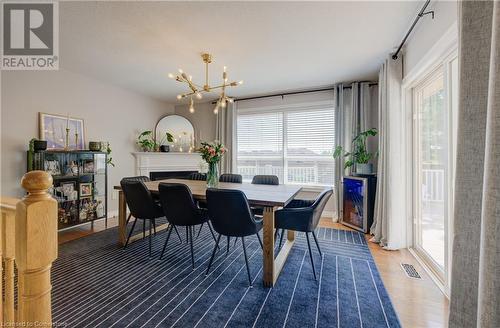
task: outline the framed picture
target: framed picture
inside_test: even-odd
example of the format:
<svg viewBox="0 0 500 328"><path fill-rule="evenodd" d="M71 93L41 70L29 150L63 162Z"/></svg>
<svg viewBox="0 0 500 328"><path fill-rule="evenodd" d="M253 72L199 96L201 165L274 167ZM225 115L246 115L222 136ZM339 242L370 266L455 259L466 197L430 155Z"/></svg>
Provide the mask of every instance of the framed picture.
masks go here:
<svg viewBox="0 0 500 328"><path fill-rule="evenodd" d="M47 150L58 150L65 149L66 145L66 129L69 129L68 138L68 149L84 149L85 143L84 123L83 119L75 118L67 116L43 113L39 113L39 139L47 141Z"/></svg>
<svg viewBox="0 0 500 328"><path fill-rule="evenodd" d="M80 183L79 187L80 191L80 197L87 197L92 195L92 183Z"/></svg>
<svg viewBox="0 0 500 328"><path fill-rule="evenodd" d="M45 160L44 165L44 170L50 174L53 175L60 175L61 173L60 165L58 160Z"/></svg>
<svg viewBox="0 0 500 328"><path fill-rule="evenodd" d="M83 163L83 172L86 173L94 173L94 160L85 160Z"/></svg>

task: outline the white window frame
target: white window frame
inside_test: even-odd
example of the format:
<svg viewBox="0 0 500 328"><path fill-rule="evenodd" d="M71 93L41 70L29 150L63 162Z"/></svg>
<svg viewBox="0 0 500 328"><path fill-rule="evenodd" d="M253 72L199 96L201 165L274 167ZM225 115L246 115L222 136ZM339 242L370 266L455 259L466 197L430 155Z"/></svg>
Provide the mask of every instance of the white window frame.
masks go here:
<svg viewBox="0 0 500 328"><path fill-rule="evenodd" d="M237 168L237 151L238 147L237 142L237 119L238 115L243 114L272 113L279 112L283 112L283 114L294 112L301 112L311 110L317 110L331 108L336 116L334 99L326 100L303 103L290 104L284 105L277 105L257 107L241 108L237 108L234 117L234 126L235 126L233 139L234 141L234 156L233 158L234 168ZM287 184L286 167L286 158L287 140L286 136L287 124L283 124L283 162L284 160L283 167L284 175L283 180L284 184ZM294 184L302 187L302 191L308 191L317 192L322 190L326 187L324 185ZM334 173L333 181L336 182L335 169L333 175ZM335 117L336 126L337 124L337 117ZM339 140L334 140L336 144ZM336 133L335 138L338 137ZM335 161L332 157L333 163Z"/></svg>
<svg viewBox="0 0 500 328"><path fill-rule="evenodd" d="M451 279L451 254L453 237L446 234L452 232L453 224L453 192L454 170L455 161L453 155L456 151L454 145L449 145L449 153L447 178L450 183L446 188L448 192L447 202L449 214L446 219L445 239L449 242L445 244L445 258L449 261L443 277L433 269L433 264L427 262L425 258L414 249L415 241L414 196L413 192L415 183L413 173L413 156L414 152L413 135L414 131L413 122L415 118L413 114L414 107L413 98L413 90L429 76L435 70L443 67L446 95L446 105L449 113L451 110L451 97L449 91L451 72L451 61L458 56L458 28L455 22L448 30L424 56L402 81L402 101L404 117L403 131L406 131L404 141L406 145L404 157L406 161L406 175L405 185L406 203L410 204L406 208L406 235L411 252L441 290L448 298ZM453 115L448 118L448 133L451 141L453 132L456 128Z"/></svg>

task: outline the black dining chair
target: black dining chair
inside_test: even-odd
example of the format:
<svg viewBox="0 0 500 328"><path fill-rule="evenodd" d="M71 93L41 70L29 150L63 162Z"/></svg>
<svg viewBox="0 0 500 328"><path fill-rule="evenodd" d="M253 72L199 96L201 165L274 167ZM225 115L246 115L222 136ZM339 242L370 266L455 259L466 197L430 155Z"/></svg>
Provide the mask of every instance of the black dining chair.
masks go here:
<svg viewBox="0 0 500 328"><path fill-rule="evenodd" d="M270 185L279 185L279 178L275 175L255 175L253 178L251 183L253 184Z"/></svg>
<svg viewBox="0 0 500 328"><path fill-rule="evenodd" d="M142 180L137 180L128 178L124 178L120 182L126 201L131 213L135 218L134 222L128 235L124 248L126 248L133 232L136 224L138 220L143 220L143 237L145 232L146 221L149 221L149 256L151 256L152 239L152 226L155 219L160 218L164 216L161 206L154 200L152 195Z"/></svg>
<svg viewBox="0 0 500 328"><path fill-rule="evenodd" d="M279 185L279 179L277 176L273 175L255 175L252 180L251 184L268 185ZM252 207L252 210L254 214L262 216L263 214L263 208L261 207Z"/></svg>
<svg viewBox="0 0 500 328"><path fill-rule="evenodd" d="M275 212L275 229L282 229L279 245L280 248L281 246L284 234L284 230L291 230L305 232L314 277L316 280L316 275L309 237L310 232L313 236L321 257L322 253L317 238L314 232L320 220L323 211L327 202L333 193L333 190L330 188L325 190L311 203L305 200L299 200L293 201L286 207Z"/></svg>
<svg viewBox="0 0 500 328"><path fill-rule="evenodd" d="M219 178L219 182L236 183L242 183L242 175L238 174L225 173L227 174L222 174Z"/></svg>
<svg viewBox="0 0 500 328"><path fill-rule="evenodd" d="M160 260L162 258L164 253L172 231L177 226L185 226L189 232L188 237L190 244L191 257L193 270L195 266L193 243L193 227L205 223L207 223L214 240L216 239L208 218L208 211L198 207L189 188L185 184L177 183L160 183L158 188L159 190L159 197L163 208L164 214L170 224L168 232L160 257Z"/></svg>
<svg viewBox="0 0 500 328"><path fill-rule="evenodd" d="M252 287L252 280L249 266L245 241L245 237L253 235L257 235L261 248L263 247L259 232L263 226L262 220L257 219L252 213L245 195L242 191L235 190L214 189L210 188L206 190L206 195L210 220L215 231L219 233L206 273L208 275L220 241L221 236L241 238L249 282Z"/></svg>
<svg viewBox="0 0 500 328"><path fill-rule="evenodd" d="M188 177L189 180L206 181L207 175L205 173L193 172L195 173L191 173Z"/></svg>

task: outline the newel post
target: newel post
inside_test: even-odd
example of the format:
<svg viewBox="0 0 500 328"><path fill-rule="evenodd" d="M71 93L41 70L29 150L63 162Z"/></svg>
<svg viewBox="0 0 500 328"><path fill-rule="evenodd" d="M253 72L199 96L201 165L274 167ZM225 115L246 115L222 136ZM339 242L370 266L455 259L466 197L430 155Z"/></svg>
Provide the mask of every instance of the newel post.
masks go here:
<svg viewBox="0 0 500 328"><path fill-rule="evenodd" d="M31 325L41 327L51 327L51 290L50 273L52 263L57 257L57 203L46 190L53 184L52 176L43 171L32 171L24 174L21 185L29 194L17 203L16 212L15 241L15 255L18 272L18 313L17 320L20 324Z"/></svg>

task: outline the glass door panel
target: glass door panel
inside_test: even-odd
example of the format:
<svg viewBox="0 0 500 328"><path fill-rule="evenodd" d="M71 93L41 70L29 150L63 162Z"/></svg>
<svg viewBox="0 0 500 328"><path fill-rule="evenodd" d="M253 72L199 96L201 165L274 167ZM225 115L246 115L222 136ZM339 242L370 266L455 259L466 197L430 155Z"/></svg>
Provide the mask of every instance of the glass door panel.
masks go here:
<svg viewBox="0 0 500 328"><path fill-rule="evenodd" d="M416 159L414 163L415 180L416 230L415 238L416 247L427 259L440 276L444 277L446 252L446 230L448 211L448 155L450 142L448 131L448 110L445 91L445 79L441 68L414 89L415 111L415 147Z"/></svg>

